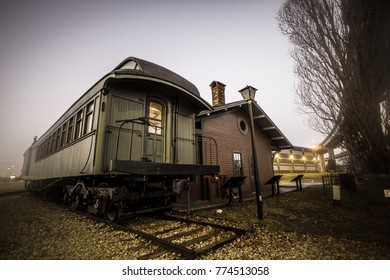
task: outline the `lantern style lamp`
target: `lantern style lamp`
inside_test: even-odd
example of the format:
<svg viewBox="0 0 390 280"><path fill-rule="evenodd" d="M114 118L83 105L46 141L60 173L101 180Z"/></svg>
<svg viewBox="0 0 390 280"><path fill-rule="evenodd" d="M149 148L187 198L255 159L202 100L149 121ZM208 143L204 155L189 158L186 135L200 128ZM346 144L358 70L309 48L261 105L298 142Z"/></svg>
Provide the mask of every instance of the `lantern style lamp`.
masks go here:
<svg viewBox="0 0 390 280"><path fill-rule="evenodd" d="M259 178L260 180L257 158L256 145L254 127L252 103L254 101L257 89L251 86L247 86L239 91L244 99L248 105L250 121L250 125L252 148L254 176L256 195L257 210L258 220L263 220L263 212L262 199L260 187L260 183Z"/></svg>
<svg viewBox="0 0 390 280"><path fill-rule="evenodd" d="M247 101L252 101L256 98L255 97L257 89L251 86L246 86L246 87L242 89L239 91L246 102Z"/></svg>

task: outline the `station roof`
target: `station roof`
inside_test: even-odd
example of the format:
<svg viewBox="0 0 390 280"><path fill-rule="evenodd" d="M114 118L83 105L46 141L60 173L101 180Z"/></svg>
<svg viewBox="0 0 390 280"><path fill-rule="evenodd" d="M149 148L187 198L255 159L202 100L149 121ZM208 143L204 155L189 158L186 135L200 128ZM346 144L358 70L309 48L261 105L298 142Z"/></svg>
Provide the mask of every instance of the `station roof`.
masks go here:
<svg viewBox="0 0 390 280"><path fill-rule="evenodd" d="M258 104L255 100L253 103L253 117L255 125L256 126L262 129L265 134L268 135L271 140L272 149L276 150L294 148L290 142L273 122L270 118ZM227 104L214 107L212 111L204 111L199 114L200 117L207 115L226 111L231 109L240 108L244 109L248 114L249 112L248 104L245 100L241 100Z"/></svg>

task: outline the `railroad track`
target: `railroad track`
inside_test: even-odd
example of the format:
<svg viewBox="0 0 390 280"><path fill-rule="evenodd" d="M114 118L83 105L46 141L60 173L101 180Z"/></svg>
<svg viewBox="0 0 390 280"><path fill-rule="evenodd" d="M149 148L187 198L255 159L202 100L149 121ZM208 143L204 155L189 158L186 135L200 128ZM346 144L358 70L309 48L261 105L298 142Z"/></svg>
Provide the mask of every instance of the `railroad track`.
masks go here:
<svg viewBox="0 0 390 280"><path fill-rule="evenodd" d="M154 216L147 214L134 217L130 219L123 219L116 223L109 223L104 219L88 213L83 209L73 209L61 202L59 206L90 219L110 226L114 229L135 234L140 238L135 239L131 237L124 241L129 242L128 248L136 253L137 259L194 259L205 253L215 250L224 245L233 241L248 231L242 228L223 225L226 220L221 220L214 222L206 221L208 217L202 217L194 216L190 218L187 216L180 216L167 213L159 216ZM29 194L26 191L19 192Z"/></svg>
<svg viewBox="0 0 390 280"><path fill-rule="evenodd" d="M111 225L116 229L133 233L156 245L146 253L139 256L138 259L151 259L162 258L165 254L168 258L185 259L194 259L201 255L216 249L234 240L246 232L245 230L213 223L195 220L187 218L171 215L167 215L160 217L144 217L136 223L130 220ZM140 249L147 244L141 242Z"/></svg>
<svg viewBox="0 0 390 280"><path fill-rule="evenodd" d="M164 215L154 216L147 214L121 220L115 223L108 222L104 219L88 213L84 211L71 209L62 204L67 209L72 211L92 220L106 224L117 230L136 234L139 238L135 244L131 237L128 241L132 243L129 249L135 252L139 252L137 258L141 260L156 259L194 259L205 253L215 250L226 244L231 242L247 232L247 230L241 228L223 225L221 220L216 223L206 221L207 217L197 217L197 219L165 213Z"/></svg>

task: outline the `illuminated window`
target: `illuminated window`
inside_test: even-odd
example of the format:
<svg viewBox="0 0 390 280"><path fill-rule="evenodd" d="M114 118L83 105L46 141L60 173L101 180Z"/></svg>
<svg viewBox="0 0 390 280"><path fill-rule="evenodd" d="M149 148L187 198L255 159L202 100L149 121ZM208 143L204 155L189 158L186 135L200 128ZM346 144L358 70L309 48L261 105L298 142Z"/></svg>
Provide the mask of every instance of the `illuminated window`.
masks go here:
<svg viewBox="0 0 390 280"><path fill-rule="evenodd" d="M160 135L162 134L163 124L163 119L164 107L163 103L156 101L150 101L149 104L149 111L148 115L149 121L151 125L148 128L148 132L151 133Z"/></svg>

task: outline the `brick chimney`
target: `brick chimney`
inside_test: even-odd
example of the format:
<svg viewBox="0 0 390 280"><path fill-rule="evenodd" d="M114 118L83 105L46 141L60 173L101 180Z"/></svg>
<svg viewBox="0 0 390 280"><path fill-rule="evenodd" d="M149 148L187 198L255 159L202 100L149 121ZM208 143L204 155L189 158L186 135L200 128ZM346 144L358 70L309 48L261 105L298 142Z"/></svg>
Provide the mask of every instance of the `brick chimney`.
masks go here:
<svg viewBox="0 0 390 280"><path fill-rule="evenodd" d="M225 87L226 85L222 83L217 81L213 81L210 85L212 94L212 102L214 107L224 105L225 103Z"/></svg>

